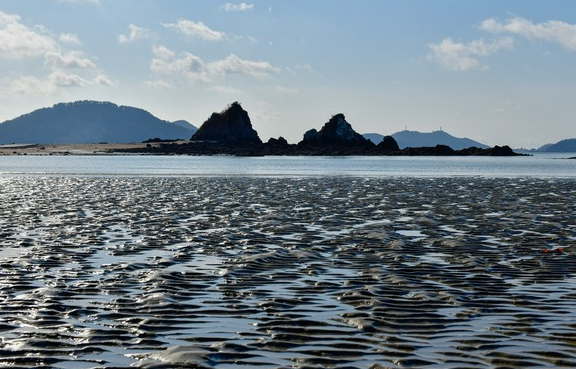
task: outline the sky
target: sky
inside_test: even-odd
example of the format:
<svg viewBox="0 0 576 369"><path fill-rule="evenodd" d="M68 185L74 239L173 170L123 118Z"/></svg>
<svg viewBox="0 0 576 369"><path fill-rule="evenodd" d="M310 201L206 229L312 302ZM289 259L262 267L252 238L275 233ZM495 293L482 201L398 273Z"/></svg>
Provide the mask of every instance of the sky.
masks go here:
<svg viewBox="0 0 576 369"><path fill-rule="evenodd" d="M199 127L212 113L221 111L234 101L241 102L262 140L281 136L296 144L310 128L320 129L334 114L343 113L356 132L388 135L406 129L424 132L443 130L457 137L467 137L489 145L509 145L514 148L533 148L576 136L576 2L572 0L433 0L258 0L254 1L186 0L0 0L0 122L58 103L85 100L107 101L146 109L159 118L172 121L184 119Z"/></svg>

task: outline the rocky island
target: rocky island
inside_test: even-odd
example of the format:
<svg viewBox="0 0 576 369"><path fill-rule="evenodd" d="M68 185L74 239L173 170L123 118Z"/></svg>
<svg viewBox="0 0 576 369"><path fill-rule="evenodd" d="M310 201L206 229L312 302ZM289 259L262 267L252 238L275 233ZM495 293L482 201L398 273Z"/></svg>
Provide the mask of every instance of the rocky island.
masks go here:
<svg viewBox="0 0 576 369"><path fill-rule="evenodd" d="M296 144L290 144L282 137L270 139L266 142L262 142L252 125L248 114L238 102L234 102L226 109L219 113L213 113L202 125L189 141L183 142L166 142L155 145L149 144L144 147L139 147L110 150L114 152L158 154L206 155L264 156L268 155L287 156L348 156L352 155L367 156L415 156L419 155L438 156L464 156L468 155L499 156L509 156L524 155L516 153L508 146L496 146L492 148L484 148L472 147L459 150L455 150L445 145L437 145L433 147L411 147L400 149L395 139L391 136L385 136L381 142L376 144L365 138L354 130L343 114L339 113L331 117L319 131L313 128L304 133L302 141Z"/></svg>

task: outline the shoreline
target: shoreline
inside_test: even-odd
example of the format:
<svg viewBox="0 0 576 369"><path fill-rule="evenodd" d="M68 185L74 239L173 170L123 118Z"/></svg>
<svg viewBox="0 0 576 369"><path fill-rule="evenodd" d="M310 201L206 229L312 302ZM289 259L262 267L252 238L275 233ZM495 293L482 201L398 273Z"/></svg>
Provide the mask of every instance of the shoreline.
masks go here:
<svg viewBox="0 0 576 369"><path fill-rule="evenodd" d="M0 145L0 156L25 155L120 155L123 154L115 150L132 150L145 149L147 144L153 147L159 146L161 143L104 143L82 144L24 144L16 144Z"/></svg>
<svg viewBox="0 0 576 369"><path fill-rule="evenodd" d="M143 155L181 155L204 156L224 155L237 156L531 156L527 154L515 152L507 146L484 149L473 147L460 150L454 150L445 145L438 145L434 147L410 147L394 151L387 150L375 145L364 146L330 145L314 145L286 144L282 145L267 143L256 145L237 145L222 143L179 140L175 141L151 141L135 143L51 144L46 145L26 143L0 145L0 156L5 155L124 155L128 154Z"/></svg>

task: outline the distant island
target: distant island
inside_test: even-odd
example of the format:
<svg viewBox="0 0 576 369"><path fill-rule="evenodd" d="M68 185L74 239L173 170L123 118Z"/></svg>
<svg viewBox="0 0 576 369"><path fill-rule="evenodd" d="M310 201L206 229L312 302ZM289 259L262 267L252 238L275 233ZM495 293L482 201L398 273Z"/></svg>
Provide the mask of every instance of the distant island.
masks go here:
<svg viewBox="0 0 576 369"><path fill-rule="evenodd" d="M409 147L432 147L439 144L448 146L455 150L459 150L471 147L476 147L484 149L489 148L489 146L468 138L461 138L455 137L444 131L423 132L404 130L391 134L391 135L397 142L400 148L401 149ZM362 135L377 145L385 136L377 133L368 133Z"/></svg>
<svg viewBox="0 0 576 369"><path fill-rule="evenodd" d="M140 142L151 138L168 139L189 139L198 128L185 121L170 122L159 119L143 109L125 106L119 106L110 102L86 101L78 101L70 103L61 103L49 108L42 108L0 124L0 144L28 143L47 144L66 144L107 142L112 143Z"/></svg>
<svg viewBox="0 0 576 369"><path fill-rule="evenodd" d="M576 152L576 138L571 138L573 139L565 139L558 142L554 144L548 144L543 146L536 151L545 152L569 152L573 153Z"/></svg>
<svg viewBox="0 0 576 369"><path fill-rule="evenodd" d="M331 117L319 131L313 128L304 133L302 141L296 144L290 144L282 137L270 139L264 143L253 128L248 114L238 102L234 102L220 113L214 113L205 121L191 138L189 142L181 143L166 143L159 145L148 145L144 148L132 148L115 150L119 152L161 154L216 155L224 154L241 156L292 155L309 156L313 155L336 156L363 155L368 156L391 155L419 155L452 156L461 155L512 156L523 154L516 153L508 146L488 148L472 147L456 150L446 145L437 145L429 147L407 147L401 149L395 139L391 136L383 136L382 141L376 144L354 130L343 114L337 114Z"/></svg>
<svg viewBox="0 0 576 369"><path fill-rule="evenodd" d="M507 156L523 155L513 151L509 146L490 147L469 139L456 138L442 131L427 133L404 131L391 135L370 134L362 135L356 132L343 114L339 113L331 117L319 130L312 128L305 132L301 141L296 144L290 144L283 137L273 138L264 143L253 127L248 113L238 102L234 102L221 112L215 112L198 128L183 120L172 122L161 120L145 110L126 106L119 106L110 102L86 101L57 104L49 108L42 108L0 124L0 145L10 148L29 146L33 144L50 145L59 144L130 143L141 142L145 144L126 147L111 147L107 153L132 153L157 154L262 156L267 155L315 155L334 156L365 155L414 156L418 155L439 156L462 156L466 155Z"/></svg>

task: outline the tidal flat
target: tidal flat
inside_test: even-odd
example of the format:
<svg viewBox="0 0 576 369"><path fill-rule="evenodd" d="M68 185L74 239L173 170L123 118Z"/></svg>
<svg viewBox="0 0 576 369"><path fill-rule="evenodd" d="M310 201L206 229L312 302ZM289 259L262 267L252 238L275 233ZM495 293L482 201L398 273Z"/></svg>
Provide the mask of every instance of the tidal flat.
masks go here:
<svg viewBox="0 0 576 369"><path fill-rule="evenodd" d="M0 179L0 367L107 368L130 367L153 368L397 368L404 367L455 368L576 367L576 179L446 177L448 178L269 177L9 176Z"/></svg>

